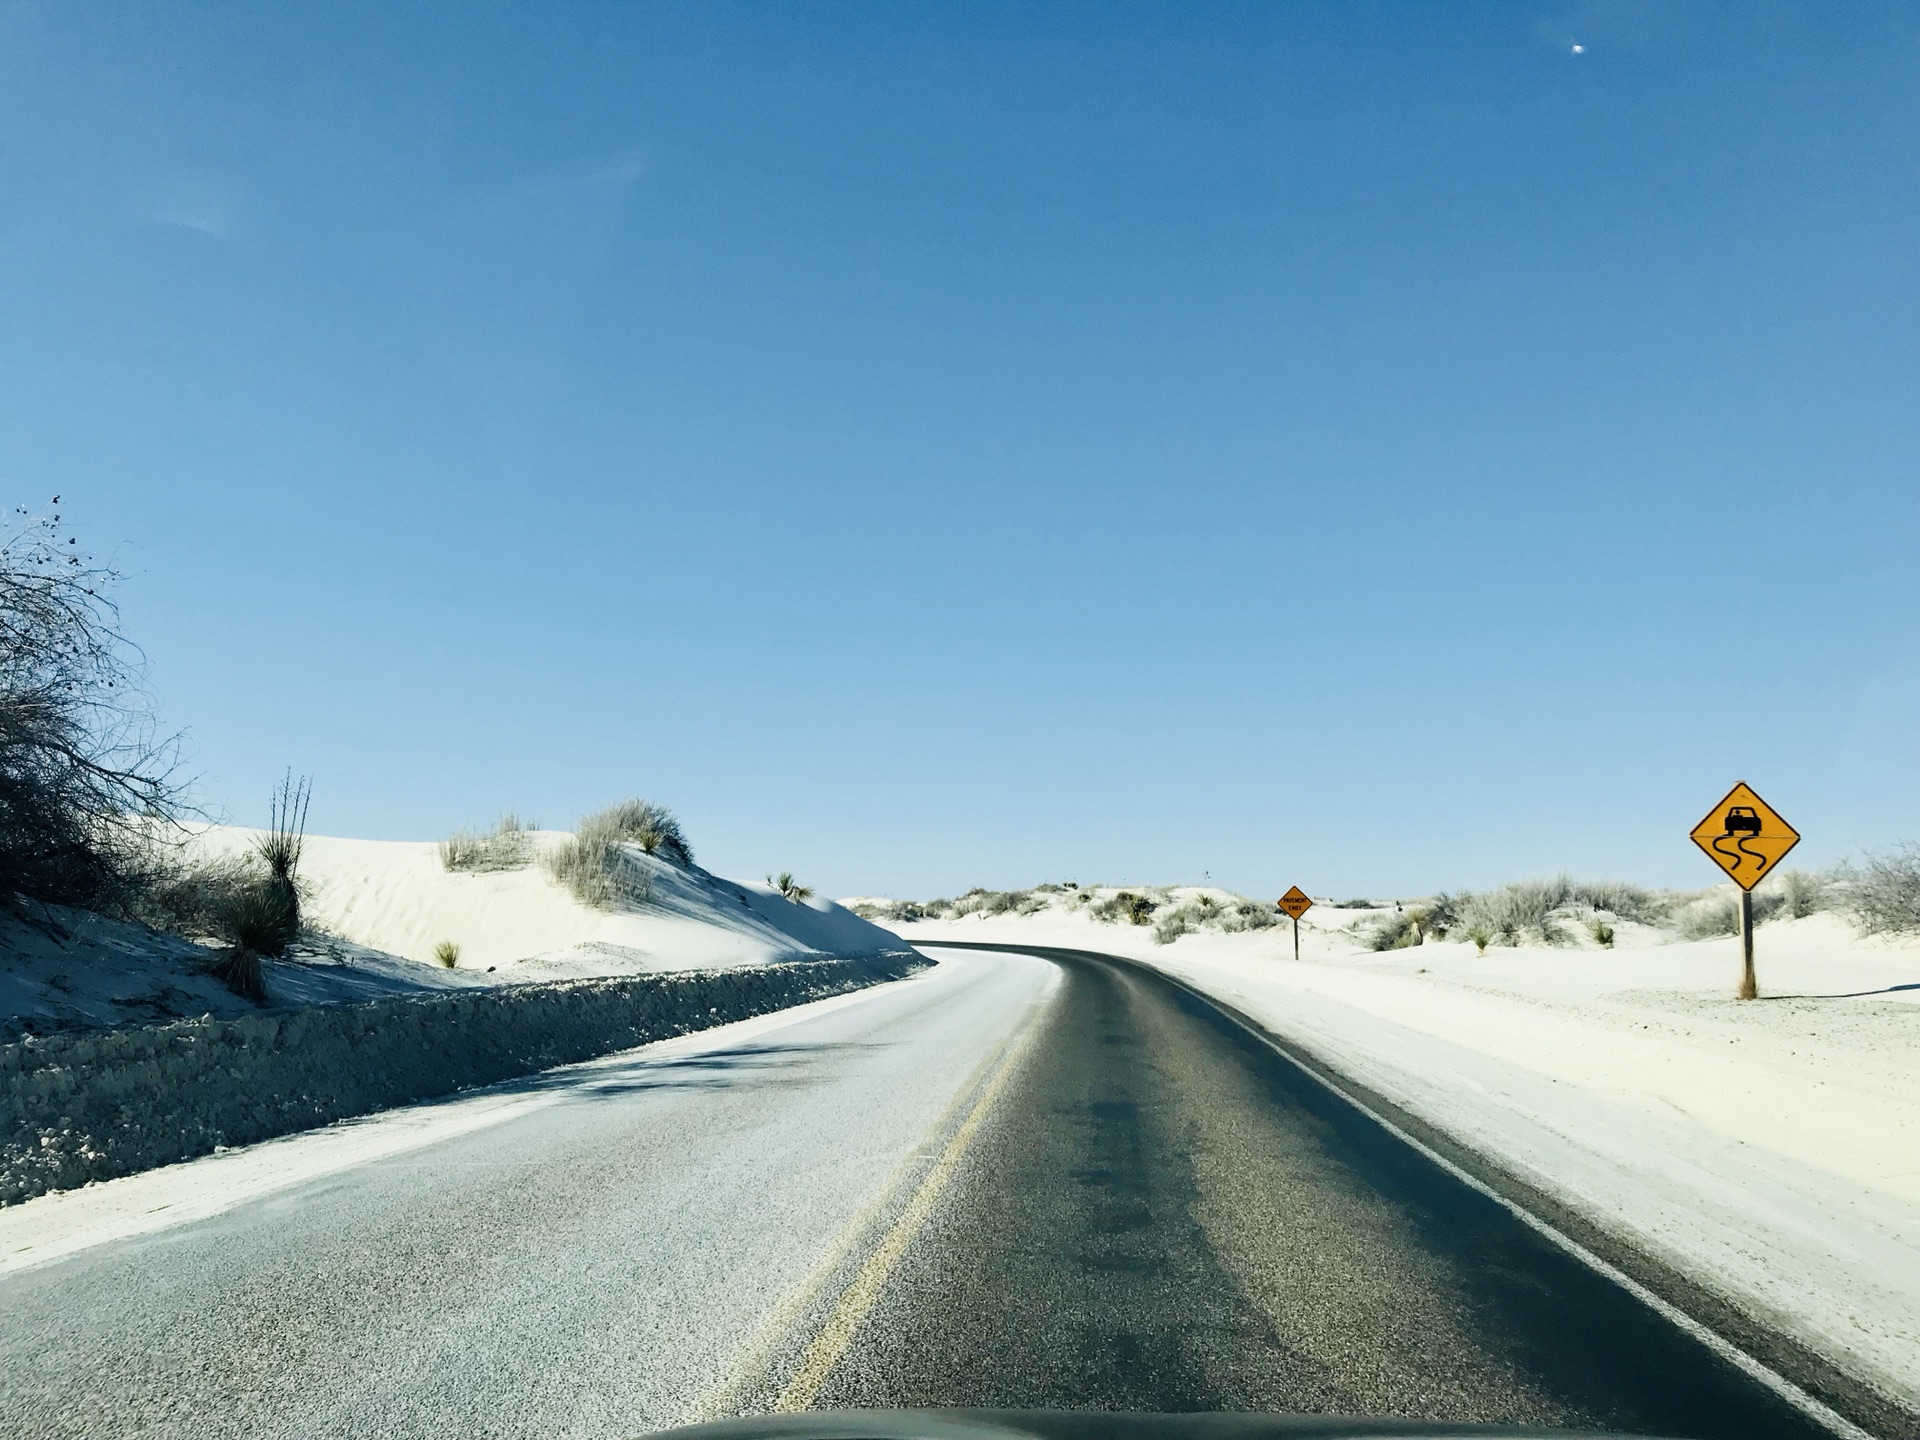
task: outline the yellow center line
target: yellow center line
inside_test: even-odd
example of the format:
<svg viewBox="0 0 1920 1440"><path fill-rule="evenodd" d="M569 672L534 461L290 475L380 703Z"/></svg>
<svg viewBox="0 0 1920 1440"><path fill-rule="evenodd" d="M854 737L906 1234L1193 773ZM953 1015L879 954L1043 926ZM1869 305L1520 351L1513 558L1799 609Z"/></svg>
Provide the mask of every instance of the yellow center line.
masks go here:
<svg viewBox="0 0 1920 1440"><path fill-rule="evenodd" d="M811 1345L797 1371L770 1408L777 1414L806 1410L851 1343L913 1238L926 1222L953 1177L989 1111L1028 1047L1025 1037L1009 1051L891 1229L879 1243L841 1297L831 1316Z"/></svg>

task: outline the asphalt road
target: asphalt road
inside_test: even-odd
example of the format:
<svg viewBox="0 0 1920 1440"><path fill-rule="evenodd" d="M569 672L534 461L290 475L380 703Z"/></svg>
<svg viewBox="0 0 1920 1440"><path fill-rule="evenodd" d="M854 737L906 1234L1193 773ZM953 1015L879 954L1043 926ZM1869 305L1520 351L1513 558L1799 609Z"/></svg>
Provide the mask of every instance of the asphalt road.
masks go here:
<svg viewBox="0 0 1920 1440"><path fill-rule="evenodd" d="M1708 1437L1825 1434L1772 1394L1329 1093L1200 1001L1130 966L1100 960L961 955L934 973L748 1040L636 1055L561 1086L542 1109L401 1155L348 1166L200 1221L108 1243L0 1279L0 1435L612 1436L763 1408L922 1405L1338 1412L1553 1424Z"/></svg>

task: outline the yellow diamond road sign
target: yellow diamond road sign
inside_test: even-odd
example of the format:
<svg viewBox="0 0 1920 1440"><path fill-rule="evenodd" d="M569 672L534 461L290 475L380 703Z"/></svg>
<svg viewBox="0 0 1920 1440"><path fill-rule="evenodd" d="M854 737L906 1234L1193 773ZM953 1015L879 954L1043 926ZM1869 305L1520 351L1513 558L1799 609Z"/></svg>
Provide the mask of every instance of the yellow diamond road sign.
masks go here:
<svg viewBox="0 0 1920 1440"><path fill-rule="evenodd" d="M1314 903L1297 885L1292 887L1278 902L1278 907L1297 921Z"/></svg>
<svg viewBox="0 0 1920 1440"><path fill-rule="evenodd" d="M1737 785L1691 832L1691 839L1743 889L1750 891L1798 842L1800 835L1744 782Z"/></svg>

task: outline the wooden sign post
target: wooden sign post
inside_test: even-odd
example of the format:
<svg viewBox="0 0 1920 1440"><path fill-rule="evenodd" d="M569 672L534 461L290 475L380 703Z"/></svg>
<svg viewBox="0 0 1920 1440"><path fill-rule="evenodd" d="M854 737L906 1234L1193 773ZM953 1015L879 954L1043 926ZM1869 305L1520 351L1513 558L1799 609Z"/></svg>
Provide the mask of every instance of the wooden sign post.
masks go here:
<svg viewBox="0 0 1920 1440"><path fill-rule="evenodd" d="M1800 835L1744 782L1736 785L1690 833L1691 840L1739 886L1739 921L1743 966L1738 998L1747 1001L1758 997L1754 960L1752 890L1798 842Z"/></svg>

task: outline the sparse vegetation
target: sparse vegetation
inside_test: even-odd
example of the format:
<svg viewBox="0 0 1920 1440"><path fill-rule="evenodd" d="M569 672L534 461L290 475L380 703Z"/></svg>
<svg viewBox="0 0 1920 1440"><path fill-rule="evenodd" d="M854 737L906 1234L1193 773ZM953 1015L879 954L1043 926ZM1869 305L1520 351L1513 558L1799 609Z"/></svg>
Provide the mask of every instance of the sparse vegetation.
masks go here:
<svg viewBox="0 0 1920 1440"><path fill-rule="evenodd" d="M1763 884L1763 888L1777 889L1782 901L1781 912L1787 918L1802 919L1832 907L1835 887L1831 875L1803 871L1794 869L1771 876Z"/></svg>
<svg viewBox="0 0 1920 1440"><path fill-rule="evenodd" d="M691 865L692 853L677 820L667 808L633 798L581 818L572 837L548 853L548 871L583 903L601 909L612 909L621 904L643 904L652 896L652 876L625 852L628 845L677 865Z"/></svg>
<svg viewBox="0 0 1920 1440"><path fill-rule="evenodd" d="M532 833L538 826L510 811L501 816L491 834L462 830L440 842L439 851L443 867L450 872L492 872L523 868L533 861Z"/></svg>
<svg viewBox="0 0 1920 1440"><path fill-rule="evenodd" d="M461 949L458 943L451 940L441 940L435 945L433 953L436 961L444 967L450 969L457 967Z"/></svg>
<svg viewBox="0 0 1920 1440"><path fill-rule="evenodd" d="M1468 924L1464 930L1465 937L1475 945L1477 954L1483 957L1494 936L1493 932L1485 923L1476 921Z"/></svg>
<svg viewBox="0 0 1920 1440"><path fill-rule="evenodd" d="M1370 923L1363 937L1373 951L1380 952L1409 947L1420 943L1422 937L1418 919L1422 912L1416 911L1411 912L1398 909L1393 913L1379 917Z"/></svg>
<svg viewBox="0 0 1920 1440"><path fill-rule="evenodd" d="M57 496L39 515L17 509L10 532L0 539L0 902L14 897L123 913L147 880L152 821L173 821L181 810L181 796L172 779L174 746L157 735L139 684L138 652L118 633L118 611L104 592L119 576L79 554L74 539L61 535Z"/></svg>
<svg viewBox="0 0 1920 1440"><path fill-rule="evenodd" d="M767 881L788 901L796 904L811 898L815 892L812 888L798 882L790 871L782 871L778 877L768 876Z"/></svg>
<svg viewBox="0 0 1920 1440"><path fill-rule="evenodd" d="M1596 919L1591 921L1589 927L1590 933L1597 944L1604 948L1613 948L1615 932L1612 926L1603 921Z"/></svg>
<svg viewBox="0 0 1920 1440"><path fill-rule="evenodd" d="M1869 857L1858 865L1843 867L1838 878L1843 913L1865 934L1920 934L1920 845L1909 843Z"/></svg>
<svg viewBox="0 0 1920 1440"><path fill-rule="evenodd" d="M298 869L304 846L304 829L311 783L304 777L296 781L289 771L270 801L270 827L256 840L255 853L266 873L245 873L225 898L215 918L216 932L228 948L213 970L237 993L263 1004L267 996L261 959L281 957L299 939L302 925Z"/></svg>

